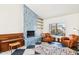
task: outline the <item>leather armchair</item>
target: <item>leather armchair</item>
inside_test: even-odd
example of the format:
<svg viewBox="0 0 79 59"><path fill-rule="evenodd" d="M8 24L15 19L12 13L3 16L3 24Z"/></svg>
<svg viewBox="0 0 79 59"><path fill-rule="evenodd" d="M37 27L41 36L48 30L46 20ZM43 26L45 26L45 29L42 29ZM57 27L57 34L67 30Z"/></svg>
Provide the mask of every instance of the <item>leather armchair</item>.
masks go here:
<svg viewBox="0 0 79 59"><path fill-rule="evenodd" d="M52 34L48 33L42 33L42 41L45 42L51 42L55 40L55 38L50 35Z"/></svg>
<svg viewBox="0 0 79 59"><path fill-rule="evenodd" d="M67 46L71 48L76 46L77 40L78 40L78 36L73 34L71 35L69 36L71 37L62 37L61 39L61 43L62 43Z"/></svg>

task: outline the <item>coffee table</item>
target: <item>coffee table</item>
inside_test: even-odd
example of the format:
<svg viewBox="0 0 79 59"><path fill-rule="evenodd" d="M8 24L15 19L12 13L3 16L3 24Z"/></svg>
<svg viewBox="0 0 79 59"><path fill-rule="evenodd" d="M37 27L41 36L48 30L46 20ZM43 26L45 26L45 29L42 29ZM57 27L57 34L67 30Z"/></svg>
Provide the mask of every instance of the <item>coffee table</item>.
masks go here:
<svg viewBox="0 0 79 59"><path fill-rule="evenodd" d="M50 42L52 43L48 43L50 44L57 47L67 47L65 45L59 42Z"/></svg>

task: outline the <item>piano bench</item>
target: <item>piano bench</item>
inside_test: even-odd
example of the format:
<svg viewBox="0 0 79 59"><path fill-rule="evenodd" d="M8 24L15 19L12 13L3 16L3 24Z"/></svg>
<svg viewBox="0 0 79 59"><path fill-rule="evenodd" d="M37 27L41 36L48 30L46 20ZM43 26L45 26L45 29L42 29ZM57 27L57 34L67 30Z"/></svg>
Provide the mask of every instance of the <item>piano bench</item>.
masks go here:
<svg viewBox="0 0 79 59"><path fill-rule="evenodd" d="M20 47L21 43L19 42L15 42L13 43L9 43L9 48L10 46L9 51L10 49L12 54L12 47L17 46L17 49L19 45Z"/></svg>

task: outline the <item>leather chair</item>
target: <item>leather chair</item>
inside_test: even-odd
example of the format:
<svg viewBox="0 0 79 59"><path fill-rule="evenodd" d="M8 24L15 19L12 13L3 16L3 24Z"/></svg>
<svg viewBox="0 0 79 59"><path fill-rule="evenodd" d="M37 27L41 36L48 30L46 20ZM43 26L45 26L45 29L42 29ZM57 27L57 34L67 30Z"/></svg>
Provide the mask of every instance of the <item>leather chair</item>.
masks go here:
<svg viewBox="0 0 79 59"><path fill-rule="evenodd" d="M42 33L42 41L45 42L51 42L55 40L55 38L50 35L52 34L48 33Z"/></svg>
<svg viewBox="0 0 79 59"><path fill-rule="evenodd" d="M62 37L61 39L61 43L62 43L67 46L71 48L74 47L76 47L77 39L78 41L78 36L73 34L71 35L69 36L71 37Z"/></svg>

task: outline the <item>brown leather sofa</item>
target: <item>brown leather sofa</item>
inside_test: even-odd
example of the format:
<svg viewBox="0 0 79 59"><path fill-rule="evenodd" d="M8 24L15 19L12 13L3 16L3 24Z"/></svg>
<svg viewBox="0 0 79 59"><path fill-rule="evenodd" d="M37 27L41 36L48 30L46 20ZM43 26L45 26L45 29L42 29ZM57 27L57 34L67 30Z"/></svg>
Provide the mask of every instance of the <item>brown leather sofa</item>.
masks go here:
<svg viewBox="0 0 79 59"><path fill-rule="evenodd" d="M77 39L78 41L78 36L73 34L68 37L62 37L61 39L61 43L62 43L67 46L71 48L74 47L76 47Z"/></svg>
<svg viewBox="0 0 79 59"><path fill-rule="evenodd" d="M45 42L51 42L55 40L55 38L50 35L52 34L48 33L42 33L42 41Z"/></svg>

